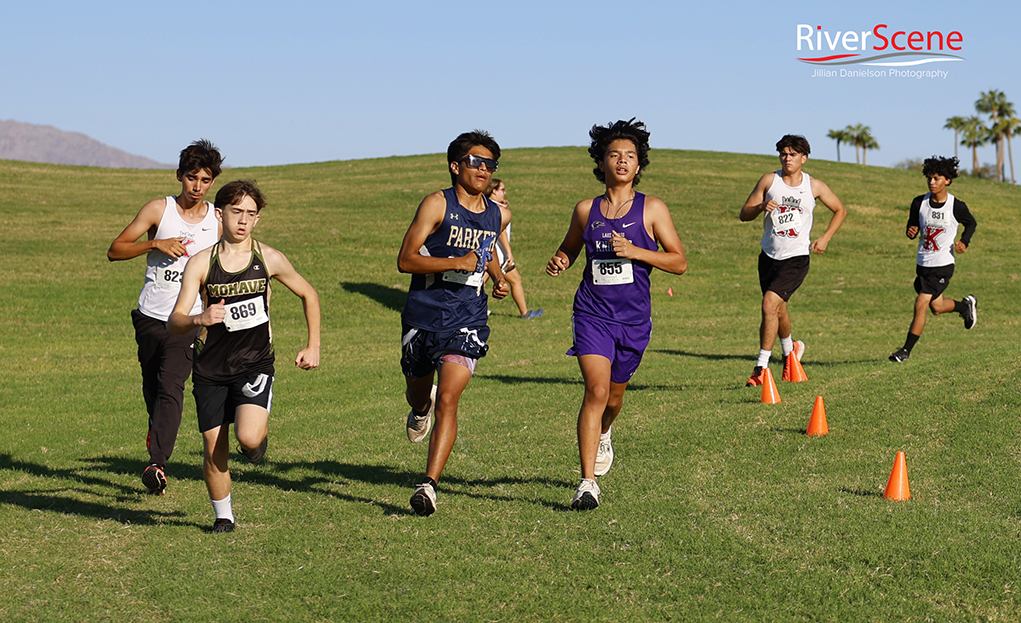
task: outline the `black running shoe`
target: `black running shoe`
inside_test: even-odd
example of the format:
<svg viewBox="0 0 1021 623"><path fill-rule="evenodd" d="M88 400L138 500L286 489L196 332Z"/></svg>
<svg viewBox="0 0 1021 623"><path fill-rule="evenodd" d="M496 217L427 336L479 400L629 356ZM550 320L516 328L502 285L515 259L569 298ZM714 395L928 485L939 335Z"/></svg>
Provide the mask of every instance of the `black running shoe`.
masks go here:
<svg viewBox="0 0 1021 623"><path fill-rule="evenodd" d="M904 362L909 359L910 353L906 349L902 348L897 351L889 356L889 360L893 362Z"/></svg>
<svg viewBox="0 0 1021 623"><path fill-rule="evenodd" d="M212 527L212 533L226 533L234 531L235 527L235 523L226 518L217 518Z"/></svg>
<svg viewBox="0 0 1021 623"><path fill-rule="evenodd" d="M256 464L262 461L265 455L268 445L268 435L258 447L250 450L245 450L242 446L238 446L239 453L243 454L250 463Z"/></svg>
<svg viewBox="0 0 1021 623"><path fill-rule="evenodd" d="M763 385L762 374L764 368L761 366L755 366L752 375L746 383L746 387Z"/></svg>
<svg viewBox="0 0 1021 623"><path fill-rule="evenodd" d="M167 481L163 467L155 464L151 464L145 468L141 477L143 483L146 487L149 494L160 495L164 495L167 484Z"/></svg>
<svg viewBox="0 0 1021 623"><path fill-rule="evenodd" d="M970 329L974 327L977 321L977 299L972 295L968 295L963 301L967 308L960 314L964 320L965 329Z"/></svg>

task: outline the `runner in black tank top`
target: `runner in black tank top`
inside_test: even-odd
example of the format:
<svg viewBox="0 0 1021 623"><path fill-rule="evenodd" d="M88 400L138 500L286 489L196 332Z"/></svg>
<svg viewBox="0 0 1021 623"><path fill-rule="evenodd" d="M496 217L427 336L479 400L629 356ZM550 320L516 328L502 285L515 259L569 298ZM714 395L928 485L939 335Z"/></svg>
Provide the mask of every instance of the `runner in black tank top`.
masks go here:
<svg viewBox="0 0 1021 623"><path fill-rule="evenodd" d="M302 299L309 340L294 360L296 366L307 371L318 367L320 354L320 307L317 293L278 250L256 243L251 236L265 201L255 182L235 181L224 186L216 195L215 208L223 227L223 236L215 246L196 255L185 267L179 298L168 321L168 330L179 335L198 327L204 327L203 341L196 346L193 390L203 442L203 474L216 518L211 532L234 531L235 523L231 499L231 479L228 467L231 423L242 454L252 463L261 462L268 445L268 421L272 403L274 360L268 309L271 278L276 280ZM200 314L191 314L191 304L200 292L205 306Z"/></svg>
<svg viewBox="0 0 1021 623"><path fill-rule="evenodd" d="M268 273L259 243L251 239L251 260L244 270L234 273L224 270L219 260L219 245L214 246L210 257L203 298L204 306L223 300L226 314L222 323L209 326L196 342L194 369L194 384L217 384L228 383L251 373L274 374L274 353L271 336L269 313L270 286Z"/></svg>

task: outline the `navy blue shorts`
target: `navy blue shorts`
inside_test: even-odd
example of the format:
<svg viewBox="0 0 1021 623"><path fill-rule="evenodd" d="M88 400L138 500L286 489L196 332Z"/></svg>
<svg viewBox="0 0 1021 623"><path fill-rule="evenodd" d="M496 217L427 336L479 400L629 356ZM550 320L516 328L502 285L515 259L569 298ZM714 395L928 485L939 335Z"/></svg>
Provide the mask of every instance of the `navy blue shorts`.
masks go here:
<svg viewBox="0 0 1021 623"><path fill-rule="evenodd" d="M487 325L471 328L465 327L459 329L437 332L421 329L402 323L402 353L401 364L404 375L410 378L421 378L433 374L444 356L450 354L459 355L475 361L484 356L488 350L487 341L491 331Z"/></svg>
<svg viewBox="0 0 1021 623"><path fill-rule="evenodd" d="M639 325L627 325L606 321L600 318L584 314L574 314L572 318L574 345L565 353L570 356L591 355L602 355L611 361L611 382L620 384L629 382L638 368L651 337L652 321Z"/></svg>

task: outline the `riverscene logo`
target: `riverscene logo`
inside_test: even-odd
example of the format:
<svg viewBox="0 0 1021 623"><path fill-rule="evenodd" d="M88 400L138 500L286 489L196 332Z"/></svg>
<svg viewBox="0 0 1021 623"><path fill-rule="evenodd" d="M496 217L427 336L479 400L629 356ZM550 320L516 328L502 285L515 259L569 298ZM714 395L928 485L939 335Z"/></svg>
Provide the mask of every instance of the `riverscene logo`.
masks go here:
<svg viewBox="0 0 1021 623"><path fill-rule="evenodd" d="M954 30L947 32L936 30L924 31L893 27L881 22L869 30L839 30L832 32L819 25L797 24L796 35L797 60L816 67L812 77L873 78L878 77L946 79L950 71L940 68L906 69L936 63L958 62L966 60L956 52L963 51L965 41L962 32ZM884 69L871 69L878 66Z"/></svg>

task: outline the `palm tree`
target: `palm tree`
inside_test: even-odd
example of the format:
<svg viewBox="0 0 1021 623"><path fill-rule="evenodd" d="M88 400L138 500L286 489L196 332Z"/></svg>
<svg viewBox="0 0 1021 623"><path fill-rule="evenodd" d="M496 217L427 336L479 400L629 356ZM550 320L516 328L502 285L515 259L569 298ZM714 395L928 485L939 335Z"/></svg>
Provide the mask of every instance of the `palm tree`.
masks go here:
<svg viewBox="0 0 1021 623"><path fill-rule="evenodd" d="M860 124L850 125L843 131L847 134L846 141L855 143L856 153L856 163L866 165L866 155L867 149L879 149L879 145L875 138L871 135L871 127ZM861 150L861 160L858 159L859 147Z"/></svg>
<svg viewBox="0 0 1021 623"><path fill-rule="evenodd" d="M955 133L954 143L955 151L955 157L958 157L958 153L959 133L963 128L966 122L965 117L955 116L947 119L943 129L952 129Z"/></svg>
<svg viewBox="0 0 1021 623"><path fill-rule="evenodd" d="M966 118L964 125L961 130L962 139L961 144L972 148L973 156L972 175L976 175L979 170L979 160L977 154L977 147L985 144L988 140L988 132L981 119L977 115L973 115Z"/></svg>
<svg viewBox="0 0 1021 623"><path fill-rule="evenodd" d="M975 103L975 107L978 112L989 114L992 120L988 129L990 140L996 140L996 157L997 181L1003 181L1004 149L1004 138L999 123L1003 110L1008 106L1012 106L1006 99L1005 95L1002 91L991 89L989 91L981 93L979 98Z"/></svg>
<svg viewBox="0 0 1021 623"><path fill-rule="evenodd" d="M846 135L846 140L853 143L855 147L856 164L861 164L861 159L859 154L859 150L861 147L861 133L867 128L859 123L855 125L848 125L843 131Z"/></svg>
<svg viewBox="0 0 1021 623"><path fill-rule="evenodd" d="M878 150L880 147L876 139L871 134L871 129L867 126L865 126L861 135L862 147L862 164L866 166L866 150L869 149Z"/></svg>
<svg viewBox="0 0 1021 623"><path fill-rule="evenodd" d="M829 130L828 137L836 141L838 163L840 160L840 146L841 142L851 142L851 138L846 130Z"/></svg>
<svg viewBox="0 0 1021 623"><path fill-rule="evenodd" d="M1001 118L1000 125L1002 131L1002 135L1006 137L1008 155L1010 166L1010 179L1011 183L1016 183L1012 155L1011 143L1010 139L1012 135L1021 135L1021 119L1017 118L1011 109L1010 115Z"/></svg>

